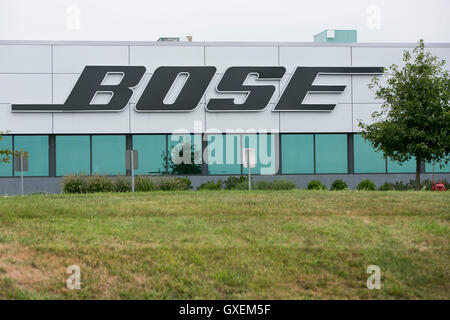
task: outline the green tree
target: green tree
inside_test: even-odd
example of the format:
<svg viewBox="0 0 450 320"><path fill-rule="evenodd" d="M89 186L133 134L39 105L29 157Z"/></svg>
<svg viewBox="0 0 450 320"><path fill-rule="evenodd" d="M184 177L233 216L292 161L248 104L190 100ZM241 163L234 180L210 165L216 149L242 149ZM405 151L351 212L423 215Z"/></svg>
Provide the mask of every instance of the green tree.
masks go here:
<svg viewBox="0 0 450 320"><path fill-rule="evenodd" d="M0 162L9 163L11 158L11 155L13 155L13 151L11 150L4 149L0 149ZM1 137L5 134L1 131L0 132L0 142L3 138Z"/></svg>
<svg viewBox="0 0 450 320"><path fill-rule="evenodd" d="M164 151L161 156L164 167L167 163L170 174L176 175L193 174L201 174L202 170L202 165L196 160L201 159L201 149L195 147L193 143L189 140L183 140L183 141L174 146L172 151L168 151L173 155L168 157ZM187 155L184 154L186 151Z"/></svg>
<svg viewBox="0 0 450 320"><path fill-rule="evenodd" d="M363 129L362 136L371 143L374 148L383 152L387 156L402 163L416 157L416 189L420 189L420 169L422 161L431 162L442 162L446 164L450 159L450 110L449 106L450 94L449 87L450 83L448 71L444 70L445 61L436 57L425 51L425 46L422 39L419 44L412 52L405 51L403 57L404 67L400 68L394 64L387 69L389 75L385 85L380 85L379 78L374 77L369 87L375 91L375 96L382 101L381 111L372 113L372 124L360 122L359 126Z"/></svg>

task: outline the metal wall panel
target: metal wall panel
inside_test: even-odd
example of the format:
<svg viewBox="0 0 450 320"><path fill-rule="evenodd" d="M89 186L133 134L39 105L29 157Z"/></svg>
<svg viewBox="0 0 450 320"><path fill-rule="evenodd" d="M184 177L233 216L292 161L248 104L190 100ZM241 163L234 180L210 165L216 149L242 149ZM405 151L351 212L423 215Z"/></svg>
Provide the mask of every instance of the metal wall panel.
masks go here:
<svg viewBox="0 0 450 320"><path fill-rule="evenodd" d="M444 59L446 63L445 63L444 67L446 70L450 70L450 48L438 48L432 47L434 48L426 48L426 50L431 52L434 55L440 57L438 58Z"/></svg>
<svg viewBox="0 0 450 320"><path fill-rule="evenodd" d="M347 103L351 103L351 87L352 89L351 76L349 75L318 75L316 79L313 84L316 85L346 85L344 92L336 94L320 93L309 93L305 98L303 102L305 104L311 103L314 104L319 104L324 103L324 104ZM280 83L281 93L283 92L290 79L293 74L286 74L283 78Z"/></svg>
<svg viewBox="0 0 450 320"><path fill-rule="evenodd" d="M87 45L80 46L76 45L55 45L53 48L53 73L80 73L86 65L128 65L128 46L116 46L104 45L106 46L94 45L89 46Z"/></svg>
<svg viewBox="0 0 450 320"><path fill-rule="evenodd" d="M55 113L53 114L54 132L56 134L61 133L129 133L130 129L130 116L129 105L123 111L117 112L81 112Z"/></svg>
<svg viewBox="0 0 450 320"><path fill-rule="evenodd" d="M242 46L205 46L205 65L210 66L215 66L218 73L223 73L228 68L232 66L278 66L278 46L269 46L265 47L263 46L253 47L244 45Z"/></svg>
<svg viewBox="0 0 450 320"><path fill-rule="evenodd" d="M234 98L236 104L244 102L247 95L246 93L218 93L216 89L219 83L222 78L222 74L216 74L213 78L208 89L207 88L205 99L208 100L212 98L228 98L226 99ZM279 96L280 81L276 80L256 80L256 76L253 75L248 77L244 84L245 85L271 85L275 87L275 91L270 99L270 103L274 103L278 100Z"/></svg>
<svg viewBox="0 0 450 320"><path fill-rule="evenodd" d="M280 46L279 51L280 55L279 56L280 65L286 67L288 73L293 73L296 67L301 66L327 66L331 67L336 66L351 66L351 58L350 47L286 47Z"/></svg>
<svg viewBox="0 0 450 320"><path fill-rule="evenodd" d="M0 74L0 103L12 103L35 104L47 104L52 103L52 74Z"/></svg>
<svg viewBox="0 0 450 320"><path fill-rule="evenodd" d="M51 45L0 45L0 73L51 73Z"/></svg>
<svg viewBox="0 0 450 320"><path fill-rule="evenodd" d="M137 102L142 94L148 83L153 74L147 74L149 73L145 74L137 87L133 88L133 94L130 100L131 103L137 103ZM171 89L170 89L168 94L165 99L167 99L170 101L174 101L183 87L184 83L183 81L179 81L177 80ZM205 94L204 94L200 102L205 103L206 102L205 98Z"/></svg>
<svg viewBox="0 0 450 320"><path fill-rule="evenodd" d="M80 75L81 74L53 74L53 104L63 104L66 100L72 90Z"/></svg>
<svg viewBox="0 0 450 320"><path fill-rule="evenodd" d="M371 89L368 87L372 80L374 76L370 75L353 75L353 103L368 103L372 104L381 102L380 100L376 99L375 94L375 88ZM380 85L386 85L387 76L377 76L380 80Z"/></svg>
<svg viewBox="0 0 450 320"><path fill-rule="evenodd" d="M133 88L133 94L130 100L130 103L137 103L138 100L143 92L149 81L152 75L151 73L145 73L137 87Z"/></svg>
<svg viewBox="0 0 450 320"><path fill-rule="evenodd" d="M245 132L251 129L279 130L279 112L271 112L275 105L271 103L264 111L256 112L206 112L206 130L217 129L225 132L226 129L237 130L240 132Z"/></svg>
<svg viewBox="0 0 450 320"><path fill-rule="evenodd" d="M323 132L352 132L352 118L351 114L352 104L337 104L334 110L330 112L280 112L280 132L312 132L316 133Z"/></svg>
<svg viewBox="0 0 450 320"><path fill-rule="evenodd" d="M205 107L204 103L200 103L198 107L194 111L190 112L137 112L134 110L135 104L131 104L132 109L130 115L131 133L170 133L174 130L181 129L190 132L194 132L194 127L196 123L199 126L200 130L204 130L205 114Z"/></svg>
<svg viewBox="0 0 450 320"><path fill-rule="evenodd" d="M319 75L314 84L345 84L347 89L341 94L308 94L303 103L337 103L335 110L328 112L271 112L296 66L388 66L394 63L402 65L402 51L413 49L414 44L399 45L379 44L329 45L289 44L204 43L178 44L91 43L41 43L25 44L0 44L0 98L1 110L0 129L8 129L16 133L168 133L180 127L193 132L195 122L201 122L200 127L204 130L212 128L221 129L279 129L286 132L346 132L359 131L358 119L370 120L370 114L379 107L379 101L375 100L373 92L367 87L373 76L355 75ZM9 113L10 103L46 104L64 103L85 65L146 65L147 72L131 98L132 107L121 112L89 113ZM134 106L157 66L171 65L201 66L205 65L216 66L217 72L196 110L191 112L136 113ZM235 97L237 103L243 103L246 94L217 94L216 87L226 69L232 66L285 66L288 72L281 81L256 81L251 76L246 84L275 84L276 90L267 109L260 112L206 112L205 105L210 98ZM441 46L435 44L426 49L447 60L446 69L450 62L450 47L445 44ZM173 100L183 85L180 81L170 92L167 100Z"/></svg>
<svg viewBox="0 0 450 320"><path fill-rule="evenodd" d="M399 66L403 66L404 64L402 59L404 50L411 50L414 48L388 47L352 47L352 66L377 66L388 67L392 64L396 64Z"/></svg>
<svg viewBox="0 0 450 320"><path fill-rule="evenodd" d="M404 50L410 51L414 50L414 46L396 47L377 47L371 46L369 47L352 47L352 54L353 66L379 66L388 67L393 64L397 64L400 68L404 66L403 57ZM425 46L425 51L428 51L442 59L446 60L445 69L450 70L450 47L429 47Z"/></svg>
<svg viewBox="0 0 450 320"><path fill-rule="evenodd" d="M9 131L10 134L48 134L52 133L52 113L14 113L10 112L11 104L0 104L0 131Z"/></svg>
<svg viewBox="0 0 450 320"><path fill-rule="evenodd" d="M130 46L130 65L145 66L146 68L146 73L153 73L157 67L164 66L204 66L204 48L200 46Z"/></svg>
<svg viewBox="0 0 450 320"><path fill-rule="evenodd" d="M353 132L360 132L361 130L358 125L359 121L359 120L363 120L364 123L372 123L371 119L371 114L376 111L380 111L381 109L381 104L377 104L376 103L372 104L353 104Z"/></svg>

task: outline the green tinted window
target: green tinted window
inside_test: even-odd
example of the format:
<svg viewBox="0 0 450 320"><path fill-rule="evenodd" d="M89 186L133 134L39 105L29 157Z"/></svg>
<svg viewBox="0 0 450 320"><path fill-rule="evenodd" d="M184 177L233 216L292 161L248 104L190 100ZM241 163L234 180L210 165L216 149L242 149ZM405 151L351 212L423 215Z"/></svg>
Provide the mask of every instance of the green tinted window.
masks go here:
<svg viewBox="0 0 450 320"><path fill-rule="evenodd" d="M354 137L354 169L355 173L386 173L386 161L383 156L384 153L374 150L370 143L365 140L361 135L357 134Z"/></svg>
<svg viewBox="0 0 450 320"><path fill-rule="evenodd" d="M416 162L415 158L410 159L410 160L405 162L402 164L389 158L388 157L387 165L388 173L411 173L416 171Z"/></svg>
<svg viewBox="0 0 450 320"><path fill-rule="evenodd" d="M450 162L446 164L448 165L443 164L446 162L442 161L438 163L435 163L434 170L435 173L446 172L450 172ZM431 163L426 163L425 166L425 171L428 173L432 173L433 171L433 164ZM445 165L441 168L441 164Z"/></svg>
<svg viewBox="0 0 450 320"><path fill-rule="evenodd" d="M49 176L49 141L48 136L41 136L36 135L32 136L14 136L14 146L16 151L20 151L22 150L28 152L29 171L24 172L24 176ZM15 172L15 176L20 176L20 172Z"/></svg>
<svg viewBox="0 0 450 320"><path fill-rule="evenodd" d="M263 134L258 135L254 134L244 135L242 136L244 148L251 148L255 149L256 157L256 167L251 169L251 172L255 174L275 174L277 170L276 156L275 145L275 135ZM243 168L243 172L246 173L248 172L248 168Z"/></svg>
<svg viewBox="0 0 450 320"><path fill-rule="evenodd" d="M12 168L13 158L11 155L9 158L9 163L7 163L0 161L0 176L12 176ZM0 141L0 150L12 150L12 136L2 136L2 138ZM0 155L2 159L5 157Z"/></svg>
<svg viewBox="0 0 450 320"><path fill-rule="evenodd" d="M208 135L208 170L209 174L241 174L241 139L239 135L226 134L228 135Z"/></svg>
<svg viewBox="0 0 450 320"><path fill-rule="evenodd" d="M56 136L55 140L56 146L56 175L61 176L73 174L83 174L90 175L90 136Z"/></svg>
<svg viewBox="0 0 450 320"><path fill-rule="evenodd" d="M243 148L250 148L255 149L256 161L256 165L255 167L251 169L251 172L255 174L260 174L260 170L261 168L258 157L258 135L254 134L249 134L251 135L242 135L242 138ZM248 169L243 167L243 173L246 174L248 173Z"/></svg>
<svg viewBox="0 0 450 320"><path fill-rule="evenodd" d="M141 174L145 175L152 174L160 174L165 173L166 169L165 159L166 147L166 135L133 135L133 149L138 150L139 160L139 169L135 170L135 174Z"/></svg>
<svg viewBox="0 0 450 320"><path fill-rule="evenodd" d="M282 149L281 153L282 165L282 173L287 174L310 173L314 173L314 158L313 135L309 134L286 134L281 136L281 145Z"/></svg>
<svg viewBox="0 0 450 320"><path fill-rule="evenodd" d="M272 175L278 173L277 152L278 152L277 148L277 144L275 140L279 136L268 134L259 134L258 137L258 155L257 153L258 164L260 167L260 174L267 175Z"/></svg>
<svg viewBox="0 0 450 320"><path fill-rule="evenodd" d="M169 169L169 174L201 174L202 170L202 152L201 135L195 135L168 135Z"/></svg>
<svg viewBox="0 0 450 320"><path fill-rule="evenodd" d="M125 160L126 140L124 135L97 135L92 137L92 174L105 175L116 175L120 174L124 175L126 173L125 166Z"/></svg>
<svg viewBox="0 0 450 320"><path fill-rule="evenodd" d="M316 173L347 173L347 134L318 134L315 136L316 152Z"/></svg>

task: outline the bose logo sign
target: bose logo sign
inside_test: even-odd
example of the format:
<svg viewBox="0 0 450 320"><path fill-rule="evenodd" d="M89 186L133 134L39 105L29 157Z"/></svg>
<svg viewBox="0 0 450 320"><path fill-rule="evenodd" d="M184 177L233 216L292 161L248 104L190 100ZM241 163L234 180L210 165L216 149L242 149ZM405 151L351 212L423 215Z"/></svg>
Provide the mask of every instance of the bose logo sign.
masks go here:
<svg viewBox="0 0 450 320"><path fill-rule="evenodd" d="M86 66L64 104L12 104L10 109L14 112L46 112L121 111L126 107L133 93L132 89L138 86L146 70L144 66ZM170 111L185 112L193 111L198 105L216 72L216 68L212 66L163 66L156 69L134 108L139 112L166 112ZM233 98L210 98L205 108L210 112L239 111L261 111L266 108L275 90L274 85L244 85L245 81L249 75L256 75L258 83L270 80L281 80L286 72L286 68L279 66L246 66L244 67L231 67L226 70L216 89L218 93L248 93L245 102L241 104L235 104ZM383 74L383 67L297 67L272 111L332 111L337 104L301 104L308 93L325 93L338 94L344 91L346 85L313 85L315 78L320 74ZM163 102L178 75L187 75L187 80L173 103L169 104ZM112 96L108 103L100 105L91 103L96 93L110 92ZM123 74L120 83L113 85L103 84L104 79L111 73Z"/></svg>

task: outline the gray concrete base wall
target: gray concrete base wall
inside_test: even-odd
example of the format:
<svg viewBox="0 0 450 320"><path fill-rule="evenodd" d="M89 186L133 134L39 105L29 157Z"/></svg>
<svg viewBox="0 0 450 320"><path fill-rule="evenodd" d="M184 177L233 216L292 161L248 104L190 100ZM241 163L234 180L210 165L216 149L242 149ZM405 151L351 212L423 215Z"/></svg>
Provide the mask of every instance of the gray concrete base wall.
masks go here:
<svg viewBox="0 0 450 320"><path fill-rule="evenodd" d="M362 180L369 179L374 182L377 187L386 182L398 182L396 181L408 182L415 179L415 174L411 174L348 174L344 175L340 174L327 174L322 175L318 174L314 175L286 175L264 176L256 175L252 177L254 182L261 180L271 181L277 179L284 179L289 180L295 183L297 187L302 189L306 187L309 182L314 179L320 181L329 188L335 179L341 179L346 182L350 189L355 189L356 187ZM224 180L229 176L191 176L190 178L194 187L211 180L217 181L219 179ZM434 175L435 181L444 180L450 181L450 173L440 173ZM427 179L432 180L432 174L421 174L421 182Z"/></svg>
<svg viewBox="0 0 450 320"><path fill-rule="evenodd" d="M61 193L61 178L57 177L24 177L24 194L39 193ZM18 177L6 178L0 178L0 195L16 195L21 194L21 179Z"/></svg>
<svg viewBox="0 0 450 320"><path fill-rule="evenodd" d="M348 184L349 188L354 189L361 180L369 179L375 183L377 187L386 182L395 182L399 181L408 182L415 179L415 174L350 174L346 175L334 174L328 174L326 175L286 175L264 176L252 176L255 182L261 180L271 181L275 179L284 179L292 181L296 184L298 188L305 188L308 183L314 179L319 180L328 187L337 179L342 179ZM58 177L24 177L24 190L25 194L38 193L61 193L61 182L62 178ZM5 177L7 178L0 178L0 195L14 195L21 194L21 185L20 178L15 177L13 178ZM216 181L220 179L225 180L229 176L189 176L192 182L194 188L205 182L213 180ZM444 180L450 181L450 173L440 173L435 175L435 181ZM421 174L422 181L426 179L432 180L432 174Z"/></svg>

